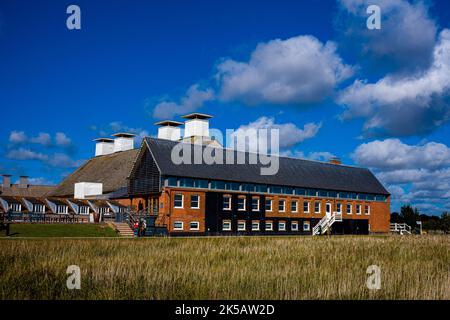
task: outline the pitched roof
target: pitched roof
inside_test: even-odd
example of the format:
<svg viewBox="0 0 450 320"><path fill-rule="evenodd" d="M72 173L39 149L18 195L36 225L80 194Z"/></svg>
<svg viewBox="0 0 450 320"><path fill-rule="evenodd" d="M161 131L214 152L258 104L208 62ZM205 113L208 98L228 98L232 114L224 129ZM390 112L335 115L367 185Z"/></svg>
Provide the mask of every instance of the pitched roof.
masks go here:
<svg viewBox="0 0 450 320"><path fill-rule="evenodd" d="M279 157L279 171L274 175L260 175L260 169L268 166L260 164L249 164L248 161L250 153L227 149L215 148L216 152L223 152L224 163L227 155L235 158L242 155L247 160L245 164L174 164L171 158L172 149L178 142L147 137L145 140L151 152L162 175L241 182L307 188L321 189L350 192L370 193L388 195L390 194L377 179L370 170L363 168L285 157ZM195 145L183 143L182 144L191 148ZM204 150L207 146L199 146Z"/></svg>
<svg viewBox="0 0 450 320"><path fill-rule="evenodd" d="M7 188L2 187L0 190L0 196L10 196L15 197L13 196L26 197L43 197L47 195L56 188L56 186L42 185L30 185L26 188L22 188L18 186L20 185L15 184Z"/></svg>
<svg viewBox="0 0 450 320"><path fill-rule="evenodd" d="M48 196L64 197L73 196L74 192L74 184L80 182L97 182L103 184L103 193L109 193L118 190L127 186L127 178L131 169L138 152L138 149L134 149L106 155L94 157L86 162L74 172L63 180Z"/></svg>

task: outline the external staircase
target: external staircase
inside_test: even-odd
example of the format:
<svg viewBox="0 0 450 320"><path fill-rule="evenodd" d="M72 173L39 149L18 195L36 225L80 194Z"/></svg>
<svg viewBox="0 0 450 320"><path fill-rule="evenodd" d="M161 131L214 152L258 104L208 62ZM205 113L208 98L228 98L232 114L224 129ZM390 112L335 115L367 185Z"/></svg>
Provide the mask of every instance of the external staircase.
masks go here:
<svg viewBox="0 0 450 320"><path fill-rule="evenodd" d="M391 223L390 225L390 229L391 233L397 233L401 235L411 235L412 233L412 227L405 223Z"/></svg>
<svg viewBox="0 0 450 320"><path fill-rule="evenodd" d="M342 222L342 214L340 213L335 212L331 214L326 214L313 229L312 234L314 235L318 235L325 234L331 227L335 222Z"/></svg>
<svg viewBox="0 0 450 320"><path fill-rule="evenodd" d="M122 222L114 222L113 224L116 230L119 234L120 236L127 237L134 237L134 233L132 229L130 227L128 223Z"/></svg>

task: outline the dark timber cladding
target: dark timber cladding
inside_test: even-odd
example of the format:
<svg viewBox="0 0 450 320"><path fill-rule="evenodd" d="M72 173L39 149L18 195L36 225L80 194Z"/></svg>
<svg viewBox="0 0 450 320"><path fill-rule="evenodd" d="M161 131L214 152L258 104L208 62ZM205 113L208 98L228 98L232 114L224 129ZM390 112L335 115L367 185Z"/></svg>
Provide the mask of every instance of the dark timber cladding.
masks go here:
<svg viewBox="0 0 450 320"><path fill-rule="evenodd" d="M143 195L151 193L156 193L160 191L160 183L161 179L159 170L157 165L149 150L144 143L140 150L131 172L129 182L129 195Z"/></svg>
<svg viewBox="0 0 450 320"><path fill-rule="evenodd" d="M141 149L142 156L144 160L131 176L130 186L131 194L139 194L157 191L155 186L160 187L160 175L166 176L183 177L203 179L231 181L305 188L324 189L347 192L353 192L370 193L382 195L389 195L388 191L380 183L370 170L363 168L332 164L285 157L278 157L279 163L279 171L274 175L261 175L260 169L268 166L260 164L213 164L209 165L203 164L174 164L171 158L171 153L174 146L180 142L151 138L145 138L145 143L151 151L151 155L145 148ZM236 160L238 155L243 153L233 150L216 148L214 152L222 152L224 161L231 154ZM193 160L194 145L182 143L187 148L191 148ZM244 153L244 157L248 159L250 153ZM204 150L207 146L199 146Z"/></svg>

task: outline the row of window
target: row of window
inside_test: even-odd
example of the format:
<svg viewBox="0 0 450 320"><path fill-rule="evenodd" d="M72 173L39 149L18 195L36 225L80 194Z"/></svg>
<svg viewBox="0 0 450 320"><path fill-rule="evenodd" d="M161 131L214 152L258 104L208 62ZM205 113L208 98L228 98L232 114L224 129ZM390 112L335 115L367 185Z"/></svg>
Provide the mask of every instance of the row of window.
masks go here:
<svg viewBox="0 0 450 320"><path fill-rule="evenodd" d="M178 231L185 231L189 230L192 231L200 231L200 223L196 221L189 222L189 227L185 230L184 221L174 221L173 226L173 230ZM251 227L247 230L247 222L242 220L243 221L238 221L237 227L237 231L261 231L261 222L256 220L251 222ZM232 231L232 225L231 221L227 220L223 220L222 225L222 231ZM265 231L274 231L274 223L271 221L267 221L264 223ZM278 221L278 231L288 231L286 222L282 221ZM299 231L299 223L296 221L292 221L290 225L290 231ZM303 231L310 231L310 221L303 221Z"/></svg>
<svg viewBox="0 0 450 320"><path fill-rule="evenodd" d="M22 208L21 204L17 203L10 203L8 206L8 210L9 210L13 212L21 212ZM32 212L39 213L45 213L45 206L42 204L33 204L33 208ZM56 208L56 213L61 214L67 214L68 212L68 206L64 205L57 205ZM89 207L87 206L80 206L78 212L80 214L89 214ZM101 207L99 212L106 214L110 213L110 208Z"/></svg>
<svg viewBox="0 0 450 320"><path fill-rule="evenodd" d="M200 207L200 199L199 195L190 195L190 202L189 207L192 209L199 209ZM184 195L182 194L175 194L174 197L174 208L184 208Z"/></svg>
<svg viewBox="0 0 450 320"><path fill-rule="evenodd" d="M237 211L246 211L246 198L242 196L237 198ZM232 205L231 196L223 196L223 210L232 210ZM260 201L259 197L253 197L251 200L251 207L252 211L260 211ZM265 204L265 208L266 212L273 212L273 199L266 199ZM286 212L286 200L280 199L278 202L278 212ZM298 213L298 200L291 200L291 213ZM308 201L303 201L303 213L310 213L310 207L311 203ZM314 204L314 213L321 213L321 202L317 201ZM353 204L346 204L346 214L353 214ZM363 206L360 204L355 204L356 209L355 211L357 215L361 215ZM336 203L336 212L342 214L343 207L342 203ZM365 215L370 215L370 205L364 205L364 211ZM331 209L332 205L328 202L326 205L326 212L331 214Z"/></svg>
<svg viewBox="0 0 450 320"><path fill-rule="evenodd" d="M251 222L251 226L247 227L247 221L241 220L237 224L237 231L261 231L260 226L261 228L261 222L257 220ZM227 220L223 220L222 225L222 231L232 231L232 225L231 221ZM265 231L274 231L274 222L270 221L264 222ZM287 231L287 223L284 221L278 221L278 231ZM296 221L292 221L290 224L290 231L300 231L299 227L299 223ZM303 221L303 231L310 231L310 221Z"/></svg>
<svg viewBox="0 0 450 320"><path fill-rule="evenodd" d="M255 184L250 184L212 180L197 179L183 178L169 177L165 179L165 186L177 187L196 188L218 190L241 191L248 192L278 194L305 196L329 198L350 199L356 200L379 201L386 201L388 196L362 193L340 192L328 190L312 189L298 188L278 186Z"/></svg>

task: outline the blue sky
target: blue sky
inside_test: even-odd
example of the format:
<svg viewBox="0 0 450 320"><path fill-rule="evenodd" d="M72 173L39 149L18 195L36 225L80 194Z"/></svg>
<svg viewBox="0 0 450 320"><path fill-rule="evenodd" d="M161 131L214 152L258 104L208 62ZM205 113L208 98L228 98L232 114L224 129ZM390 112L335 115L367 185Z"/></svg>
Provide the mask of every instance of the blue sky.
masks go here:
<svg viewBox="0 0 450 320"><path fill-rule="evenodd" d="M370 167L393 194L393 209L404 203L411 203L427 213L437 214L450 209L450 78L450 4L446 1L373 0L305 1L19 1L7 0L0 2L0 102L2 113L0 131L0 172L33 177L33 182L56 183L95 152L92 139L119 131L132 131L140 135L155 134L154 122L163 117L178 119L180 114L197 111L213 114L211 126L219 129L280 128L284 154L324 161L331 156L338 156L347 164ZM370 31L366 28L366 8L370 3L381 6L382 29ZM81 30L67 30L66 25L66 7L76 3L81 9Z"/></svg>

